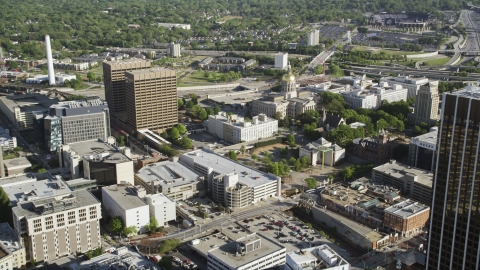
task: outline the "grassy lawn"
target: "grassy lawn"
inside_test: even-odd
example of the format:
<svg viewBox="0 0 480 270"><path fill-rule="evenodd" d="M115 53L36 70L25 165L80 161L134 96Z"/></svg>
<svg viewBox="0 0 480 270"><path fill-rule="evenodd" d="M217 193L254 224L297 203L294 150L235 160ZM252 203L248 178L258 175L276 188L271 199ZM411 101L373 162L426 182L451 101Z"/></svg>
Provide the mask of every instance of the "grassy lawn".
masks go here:
<svg viewBox="0 0 480 270"><path fill-rule="evenodd" d="M13 159L13 158L17 158L17 155L14 153L9 152L7 153L4 152L3 157L4 160Z"/></svg>
<svg viewBox="0 0 480 270"><path fill-rule="evenodd" d="M211 83L216 82L214 81L220 82L222 74L221 73L213 72L208 72L209 76L208 78L204 78L204 72L200 72L196 71L198 72L193 72L188 75L184 78L183 78L181 82L184 83Z"/></svg>
<svg viewBox="0 0 480 270"><path fill-rule="evenodd" d="M441 57L443 58L438 58L424 61L425 65L428 66L440 66L445 64L452 58L448 57Z"/></svg>
<svg viewBox="0 0 480 270"><path fill-rule="evenodd" d="M371 47L359 46L355 46L354 50L359 51L374 50L376 51L372 53L374 54L378 54L381 52L383 52L387 54L388 55L409 55L422 54L425 52L417 52L403 51L399 51L383 49L375 49Z"/></svg>

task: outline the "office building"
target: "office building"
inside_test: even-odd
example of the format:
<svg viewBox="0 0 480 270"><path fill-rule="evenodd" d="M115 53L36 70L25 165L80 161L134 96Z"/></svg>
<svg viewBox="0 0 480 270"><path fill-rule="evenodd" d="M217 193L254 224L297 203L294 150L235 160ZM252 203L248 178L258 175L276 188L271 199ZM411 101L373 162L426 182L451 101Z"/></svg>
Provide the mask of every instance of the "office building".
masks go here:
<svg viewBox="0 0 480 270"><path fill-rule="evenodd" d="M233 208L240 208L250 204L280 196L281 186L281 178L274 175L261 172L204 149L186 153L180 156L180 161L204 177L207 181L208 190L212 193L213 199L217 202Z"/></svg>
<svg viewBox="0 0 480 270"><path fill-rule="evenodd" d="M432 125L436 123L438 119L439 100L438 85L439 81L432 81L427 84L421 86L417 93L415 101L415 108L413 114L413 125L418 125L423 122L429 125Z"/></svg>
<svg viewBox="0 0 480 270"><path fill-rule="evenodd" d="M172 57L181 57L181 45L177 43L176 45L174 42L172 42L168 44L167 49L167 54Z"/></svg>
<svg viewBox="0 0 480 270"><path fill-rule="evenodd" d="M145 188L147 194L151 194L162 193L170 198L174 200L185 200L197 196L204 195L204 178L183 164L178 162L178 158L174 158L174 160L164 161L147 165L140 169L134 176L135 185L139 185Z"/></svg>
<svg viewBox="0 0 480 270"><path fill-rule="evenodd" d="M287 67L288 63L288 53L284 53L278 52L280 53L275 54L274 61L274 67L276 68L283 69Z"/></svg>
<svg viewBox="0 0 480 270"><path fill-rule="evenodd" d="M126 103L125 80L125 72L135 70L149 68L151 64L149 61L145 61L137 59L131 59L131 60L103 62L103 73L105 89L105 97L109 107L110 112L113 113L122 112L126 110Z"/></svg>
<svg viewBox="0 0 480 270"><path fill-rule="evenodd" d="M406 237L417 234L421 233L426 229L425 227L429 218L430 212L430 207L426 206L414 201L406 200L395 204L388 208L384 209L384 225L389 228L397 232L401 233L401 237Z"/></svg>
<svg viewBox="0 0 480 270"><path fill-rule="evenodd" d="M130 71L125 73L127 122L134 130L147 129L160 133L167 129L172 127L178 123L178 113L176 72L174 70L160 69L142 70Z"/></svg>
<svg viewBox="0 0 480 270"><path fill-rule="evenodd" d="M394 84L390 86L388 83L384 82L379 84L379 86L370 86L366 88L358 87L348 92L343 92L341 93L345 100L348 105L353 109L365 108L366 109L375 109L381 106L383 101L387 101L390 103L400 101L406 101L407 99L408 90L404 88L399 84Z"/></svg>
<svg viewBox="0 0 480 270"><path fill-rule="evenodd" d="M9 129L4 129L1 125L0 128L0 145L3 149L4 151L9 150L13 150L16 146L17 148L17 141L16 137L11 137L10 134Z"/></svg>
<svg viewBox="0 0 480 270"><path fill-rule="evenodd" d="M318 29L313 29L308 33L307 42L307 47L314 46L319 44L320 32L320 30Z"/></svg>
<svg viewBox="0 0 480 270"><path fill-rule="evenodd" d="M410 138L409 150L408 159L408 165L429 171L433 172L434 168L434 162L437 151L436 150L438 131L437 127L430 129L434 131L415 137Z"/></svg>
<svg viewBox="0 0 480 270"><path fill-rule="evenodd" d="M96 96L89 96L84 100L66 101L50 106L49 111L41 111L33 112L35 120L34 131L40 137L36 138L51 151L57 151L57 148L63 144L66 144L98 139L105 140L110 136L110 115L107 103Z"/></svg>
<svg viewBox="0 0 480 270"><path fill-rule="evenodd" d="M50 106L59 102L59 99L51 99L45 95L34 93L35 94L14 95L10 96L6 96L0 97L0 110L3 114L10 122L12 125L18 129L28 129L33 128L34 122L34 118L32 113L36 111L41 111L48 110Z"/></svg>
<svg viewBox="0 0 480 270"><path fill-rule="evenodd" d="M235 144L242 142L249 142L271 137L277 135L278 129L278 121L272 118L267 117L264 113L257 116L252 117L252 121L248 121L244 118L236 115L228 115L224 112L220 112L216 115L210 115L207 121L204 122L208 132L228 142Z"/></svg>
<svg viewBox="0 0 480 270"><path fill-rule="evenodd" d="M157 221L159 226L168 227L168 222L176 219L176 203L171 199L167 196L161 193L156 194L150 194L145 196L144 198L149 207L149 211L150 217L154 217Z"/></svg>
<svg viewBox="0 0 480 270"><path fill-rule="evenodd" d="M130 157L130 148L119 148L115 146L115 138L109 137L107 142L96 140L68 144L60 146L58 151L59 161L59 166L69 168L72 179L83 178L91 180L97 180L98 185L106 185L119 184L123 182L127 183L134 184L133 161Z"/></svg>
<svg viewBox="0 0 480 270"><path fill-rule="evenodd" d="M414 98L417 96L417 93L422 85L429 83L429 79L425 77L402 76L401 76L399 77L386 77L380 78L380 83L386 82L390 84L399 84L405 88L409 90L408 91L407 99Z"/></svg>
<svg viewBox="0 0 480 270"><path fill-rule="evenodd" d="M286 261L285 257L286 249L284 246L260 234L253 233L253 234L240 238L208 251L207 262L207 270L256 270L272 268L272 267L284 265Z"/></svg>
<svg viewBox="0 0 480 270"><path fill-rule="evenodd" d="M31 200L20 200L17 205L12 208L14 228L16 233L22 238L22 242L26 250L26 262L43 262L52 261L65 256L89 251L101 246L99 222L101 218L101 204L88 190L79 190L60 195L50 191L50 196ZM63 188L60 185L58 189Z"/></svg>
<svg viewBox="0 0 480 270"><path fill-rule="evenodd" d="M335 270L350 270L350 265L347 260L342 257L326 244L324 244L317 247L312 247L304 249L301 249L286 253L286 259L285 270L307 270L312 269Z"/></svg>
<svg viewBox="0 0 480 270"><path fill-rule="evenodd" d="M111 218L115 217L119 217L122 219L124 227L136 226L138 233L143 233L148 230L144 227L149 224L150 218L150 212L149 205L142 200L141 197L145 197L146 193L144 189L131 186L131 185L120 184L103 187L102 190L102 205L108 212Z"/></svg>
<svg viewBox="0 0 480 270"><path fill-rule="evenodd" d="M388 137L387 133L380 133L377 138L373 137L363 138L357 138L353 140L353 154L363 159L376 164L381 164L387 162L392 158L394 146L394 141Z"/></svg>
<svg viewBox="0 0 480 270"><path fill-rule="evenodd" d="M412 167L404 164L398 163L394 160L392 160L388 163L386 163L377 167L373 168L372 175L372 179L383 183L386 185L392 186L401 190L402 196L407 197L427 205L431 205L432 191L433 175L431 172Z"/></svg>
<svg viewBox="0 0 480 270"><path fill-rule="evenodd" d="M442 110L438 142L431 214L426 269L480 269L480 225L478 215L478 203L480 183L479 173L480 169L480 88L475 85L468 85L466 89L451 93L444 93L442 99Z"/></svg>
<svg viewBox="0 0 480 270"><path fill-rule="evenodd" d="M6 223L0 223L0 247L6 254L11 253L11 263L5 264L7 263L1 263L5 260L2 258L0 258L0 269L26 269L26 263L25 248L22 246L19 238L9 224L5 222Z"/></svg>
<svg viewBox="0 0 480 270"><path fill-rule="evenodd" d="M332 143L323 138L318 139L318 140L308 144L299 148L299 156L300 158L304 156L310 158L312 167L318 164L322 164L330 166L335 166L335 163L345 158L345 150L336 144L332 144Z"/></svg>

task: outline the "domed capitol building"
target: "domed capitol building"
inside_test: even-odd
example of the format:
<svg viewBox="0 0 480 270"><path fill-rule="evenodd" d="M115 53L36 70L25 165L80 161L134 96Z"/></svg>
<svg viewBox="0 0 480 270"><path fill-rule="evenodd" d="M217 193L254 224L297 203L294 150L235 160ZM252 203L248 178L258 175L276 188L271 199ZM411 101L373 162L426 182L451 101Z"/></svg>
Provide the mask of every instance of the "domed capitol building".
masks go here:
<svg viewBox="0 0 480 270"><path fill-rule="evenodd" d="M297 91L296 77L291 72L290 64L288 67L288 73L282 77L281 91L280 93L272 92L261 99L252 101L252 115L257 115L262 113L270 117L274 118L279 111L283 117L287 116L292 118L309 110L316 110L316 103L308 91Z"/></svg>

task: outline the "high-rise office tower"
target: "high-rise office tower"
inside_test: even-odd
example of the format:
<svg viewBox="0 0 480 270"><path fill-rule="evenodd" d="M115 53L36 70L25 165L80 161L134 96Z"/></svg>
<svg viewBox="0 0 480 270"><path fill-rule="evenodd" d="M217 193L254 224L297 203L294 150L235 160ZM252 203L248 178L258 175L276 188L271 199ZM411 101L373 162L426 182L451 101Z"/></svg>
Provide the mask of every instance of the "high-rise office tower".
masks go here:
<svg viewBox="0 0 480 270"><path fill-rule="evenodd" d="M147 129L158 132L162 132L166 129L172 127L178 123L178 109L177 96L176 73L174 70L162 69L147 69L131 71L125 73L126 81L126 100L127 122L134 130Z"/></svg>
<svg viewBox="0 0 480 270"><path fill-rule="evenodd" d="M438 92L438 81L430 81L428 84L421 86L417 93L415 102L414 121L414 125L417 125L423 122L429 124L429 125L438 120L439 95Z"/></svg>
<svg viewBox="0 0 480 270"><path fill-rule="evenodd" d="M426 269L480 269L480 263L480 132L480 88L470 85L465 90L443 94L441 122L439 130L432 207L430 219L430 228Z"/></svg>
<svg viewBox="0 0 480 270"><path fill-rule="evenodd" d="M145 61L140 59L130 59L128 60L103 62L103 70L105 89L105 97L108 104L109 109L111 113L123 112L126 110L125 85L125 72L135 70L148 68L152 65L149 61Z"/></svg>

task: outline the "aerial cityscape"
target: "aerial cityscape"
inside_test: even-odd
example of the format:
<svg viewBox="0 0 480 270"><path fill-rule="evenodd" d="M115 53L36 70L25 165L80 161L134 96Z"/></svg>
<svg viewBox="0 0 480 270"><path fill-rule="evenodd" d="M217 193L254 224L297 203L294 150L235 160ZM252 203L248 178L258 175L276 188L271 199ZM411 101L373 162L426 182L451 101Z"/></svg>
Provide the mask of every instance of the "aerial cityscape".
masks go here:
<svg viewBox="0 0 480 270"><path fill-rule="evenodd" d="M480 270L480 0L319 0L171 0L76 0L36 0L0 2L0 269L131 270L258 270L463 269Z"/></svg>

